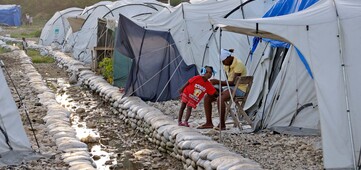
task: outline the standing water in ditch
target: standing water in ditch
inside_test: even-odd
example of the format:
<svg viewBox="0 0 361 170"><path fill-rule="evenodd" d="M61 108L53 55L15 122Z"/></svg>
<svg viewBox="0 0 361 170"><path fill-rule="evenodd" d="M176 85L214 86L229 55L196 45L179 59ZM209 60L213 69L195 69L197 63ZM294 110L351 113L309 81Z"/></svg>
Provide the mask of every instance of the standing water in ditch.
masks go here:
<svg viewBox="0 0 361 170"><path fill-rule="evenodd" d="M165 153L163 153L157 150L155 145L146 140L143 134L132 129L115 115L110 108L109 104L103 102L100 97L79 84L75 85L70 85L66 77L60 78L54 78L48 73L43 73L48 86L56 92L56 99L60 104L71 112L71 120L72 126L75 130L79 139L88 145L89 151L98 169L178 169L183 169L182 163L178 160Z"/></svg>

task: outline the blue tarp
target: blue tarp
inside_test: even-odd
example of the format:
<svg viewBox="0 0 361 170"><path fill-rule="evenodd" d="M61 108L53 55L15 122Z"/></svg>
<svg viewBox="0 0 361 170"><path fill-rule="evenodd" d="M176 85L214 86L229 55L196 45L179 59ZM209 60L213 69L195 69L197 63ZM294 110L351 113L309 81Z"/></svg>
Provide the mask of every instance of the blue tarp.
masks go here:
<svg viewBox="0 0 361 170"><path fill-rule="evenodd" d="M289 14L304 10L305 9L316 3L319 0L280 0L262 17L264 18L278 16L286 15ZM290 45L287 43L275 40L274 40L263 38L262 40L270 43L272 47L280 47L289 48ZM313 79L313 76L309 66L305 58L297 48L296 47L297 53L298 53L301 60L304 64L308 72ZM253 45L251 53L253 54L258 44L260 39L257 36L253 41Z"/></svg>
<svg viewBox="0 0 361 170"><path fill-rule="evenodd" d="M20 26L21 24L21 9L20 5L0 5L0 24L4 24L10 26Z"/></svg>

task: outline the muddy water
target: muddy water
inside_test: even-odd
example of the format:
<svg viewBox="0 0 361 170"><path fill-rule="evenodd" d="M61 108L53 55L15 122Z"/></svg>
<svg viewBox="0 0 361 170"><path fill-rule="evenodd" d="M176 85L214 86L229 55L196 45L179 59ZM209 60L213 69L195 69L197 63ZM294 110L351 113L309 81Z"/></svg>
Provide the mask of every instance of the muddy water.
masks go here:
<svg viewBox="0 0 361 170"><path fill-rule="evenodd" d="M78 139L88 144L92 157L97 166L97 169L152 169L183 169L182 163L169 155L156 150L154 145L145 139L143 134L137 132L130 128L114 114L109 106L111 105L103 102L98 95L93 93L86 88L79 85L69 85L67 79L61 78L55 78L47 77L46 79L48 86L57 91L57 100L62 106L67 108L71 113L71 117L72 127L76 130Z"/></svg>

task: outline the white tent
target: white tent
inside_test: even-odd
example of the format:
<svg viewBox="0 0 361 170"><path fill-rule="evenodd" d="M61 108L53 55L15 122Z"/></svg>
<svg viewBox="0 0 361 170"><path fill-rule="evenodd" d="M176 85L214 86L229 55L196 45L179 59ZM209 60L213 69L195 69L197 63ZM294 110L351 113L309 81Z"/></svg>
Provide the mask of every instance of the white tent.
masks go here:
<svg viewBox="0 0 361 170"><path fill-rule="evenodd" d="M359 74L361 72L359 52L361 41L361 34L359 31L361 28L361 1L357 0L321 0L306 10L293 14L277 17L257 19L237 20L213 18L212 22L219 26L224 30L250 35L275 39L290 43L297 47L305 57L310 66L313 73L318 105L320 114L324 160L324 166L328 169L357 169L357 162L360 156L361 140L361 124L357 121L361 120L361 106L359 102L361 94Z"/></svg>
<svg viewBox="0 0 361 170"><path fill-rule="evenodd" d="M79 36L77 36L78 32L84 23L86 18L90 15L91 15L93 11L97 9L98 7L100 8L113 3L114 2L108 1L100 1L100 2L84 8L84 9L79 16L68 17L68 22L69 22L71 27L67 32L65 36L65 40L63 46L63 51L68 53L71 52L73 47L75 43L75 39ZM75 29L73 28L74 26L78 28Z"/></svg>
<svg viewBox="0 0 361 170"><path fill-rule="evenodd" d="M31 145L24 130L24 128L16 105L11 94L3 73L3 70L0 68L0 111L0 156L1 154L0 162L0 166L3 164L14 164L18 159L22 160L18 157L26 156L21 154L25 152L27 153L32 152ZM10 154L12 155L10 160L9 156ZM18 153L15 155L10 153Z"/></svg>
<svg viewBox="0 0 361 170"><path fill-rule="evenodd" d="M226 48L232 48L236 49L235 56L240 57L245 57L241 59L243 60L247 57L250 46L249 42L252 41L246 36L228 32L223 32L221 40L219 38L220 30L213 30L212 26L209 22L209 17L246 18L253 18L260 17L276 2L272 0L260 0L250 1L228 0L226 1L207 1L197 4L182 3L176 7L170 14L168 11L161 11L162 15L159 14L155 17L151 17L143 21L134 21L139 25L151 30L164 31L169 31L175 41L176 46L184 60L188 64L195 64L199 69L205 65L211 65L219 69L218 49L219 47Z"/></svg>
<svg viewBox="0 0 361 170"><path fill-rule="evenodd" d="M77 59L86 63L91 63L92 59L92 55L91 50L96 46L97 40L96 34L97 32L97 20L98 18L118 20L120 13L130 18L139 19L143 19L152 14L158 12L159 5L156 1L148 0L143 0L131 1L123 0L121 1L116 1L113 3L106 5L97 6L91 13L87 12L86 18L84 23L81 28L76 34L77 34L74 39L73 52L73 58ZM158 4L155 8L153 4Z"/></svg>
<svg viewBox="0 0 361 170"><path fill-rule="evenodd" d="M48 46L52 44L52 43L63 44L65 37L66 34L70 28L69 22L67 20L68 17L71 17L79 15L83 10L84 9L76 8L69 8L64 10L56 12L53 16L45 25L42 30L41 35L39 40L39 44L42 45Z"/></svg>
<svg viewBox="0 0 361 170"><path fill-rule="evenodd" d="M254 127L256 130L266 128L270 128L281 133L295 134L300 135L312 135L319 134L319 114L314 83L312 77L307 71L298 54L292 45L289 49L270 47L269 42L263 41L259 43L257 49L247 63L248 74L254 76L254 81L245 106L251 115L255 114Z"/></svg>

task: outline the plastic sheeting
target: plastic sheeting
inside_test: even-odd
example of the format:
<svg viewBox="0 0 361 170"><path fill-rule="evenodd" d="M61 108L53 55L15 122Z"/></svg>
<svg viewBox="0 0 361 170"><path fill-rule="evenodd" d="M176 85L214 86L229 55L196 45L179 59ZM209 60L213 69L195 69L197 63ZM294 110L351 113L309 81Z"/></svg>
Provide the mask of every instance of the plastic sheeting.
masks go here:
<svg viewBox="0 0 361 170"><path fill-rule="evenodd" d="M4 24L10 26L20 26L21 24L21 7L18 5L0 5L0 24Z"/></svg>
<svg viewBox="0 0 361 170"><path fill-rule="evenodd" d="M125 17L120 14L119 21L117 38L115 50L117 50L122 54L134 60L133 61L129 76L127 81L126 90L126 95L135 95L147 101L163 101L173 99L177 99L179 96L178 89L190 78L196 75L197 71L195 65L187 66L180 55L178 50L170 33L166 32L147 30L137 25Z"/></svg>

